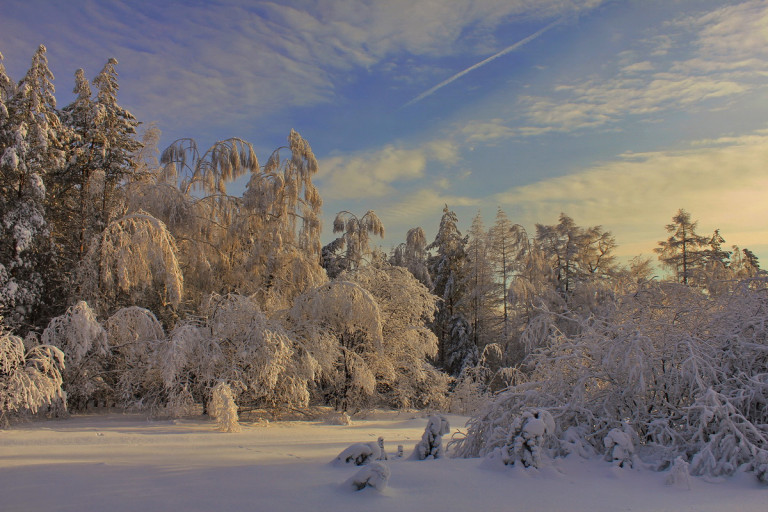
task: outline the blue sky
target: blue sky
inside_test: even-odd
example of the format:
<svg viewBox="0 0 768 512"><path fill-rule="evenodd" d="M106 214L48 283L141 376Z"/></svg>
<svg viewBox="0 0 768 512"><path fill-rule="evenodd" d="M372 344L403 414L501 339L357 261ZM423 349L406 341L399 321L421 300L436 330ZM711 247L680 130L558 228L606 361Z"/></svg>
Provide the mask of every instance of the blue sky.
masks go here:
<svg viewBox="0 0 768 512"><path fill-rule="evenodd" d="M11 78L21 79L38 44L46 44L61 107L71 101L75 70L82 67L92 79L111 56L119 59L120 103L146 124L155 122L163 132L162 147L181 137L194 137L202 147L234 135L252 142L263 162L294 127L310 142L322 168L315 181L324 200L324 241L332 240L331 219L341 209L360 215L373 208L388 232L381 246L386 250L403 241L408 228L422 226L430 239L436 232L444 203L457 212L465 232L478 210L489 227L500 205L511 219L533 231L536 223L553 224L564 211L581 226L599 224L616 235L620 256L650 255L677 209L686 208L698 222L702 235L719 228L728 243L750 248L768 265L768 1L651 0L438 0L198 1L82 1L0 0L0 51Z"/></svg>

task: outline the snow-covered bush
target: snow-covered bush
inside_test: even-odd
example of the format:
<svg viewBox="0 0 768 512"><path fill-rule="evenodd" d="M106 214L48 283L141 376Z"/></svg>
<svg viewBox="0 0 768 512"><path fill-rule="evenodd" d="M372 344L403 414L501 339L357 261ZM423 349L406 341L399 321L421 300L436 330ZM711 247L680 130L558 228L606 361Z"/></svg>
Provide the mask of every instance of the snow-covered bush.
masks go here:
<svg viewBox="0 0 768 512"><path fill-rule="evenodd" d="M319 364L309 351L295 340L295 336L284 328L281 322L267 317L259 308L256 298L235 294L229 294L224 296L212 295L204 306L205 326L210 341L197 346L202 348L209 347L208 353L216 353L217 363L211 372L206 372L206 378L225 379L237 390L238 403L261 407L267 406L274 407L282 406L305 407L309 402L309 383L313 381L319 371ZM203 368L206 363L204 359L197 359L194 364L198 368Z"/></svg>
<svg viewBox="0 0 768 512"><path fill-rule="evenodd" d="M67 366L63 374L69 408L80 409L85 408L88 402L97 393L106 393L107 385L102 375L106 367L109 351L106 332L96 318L95 314L86 302L80 301L68 309L63 315L53 318L41 336L42 344L58 346L65 354Z"/></svg>
<svg viewBox="0 0 768 512"><path fill-rule="evenodd" d="M537 468L541 467L544 459L544 447L545 437L553 434L555 430L555 423L550 413L545 410L532 409L524 411L522 415L515 418L510 428L506 442L501 446L496 448L489 454L489 458L498 459L505 465L515 465L519 462L524 468L532 467Z"/></svg>
<svg viewBox="0 0 768 512"><path fill-rule="evenodd" d="M6 332L0 332L0 427L7 426L13 418L26 413L35 414L43 407L65 402L65 395L62 389L63 380L61 374L64 369L64 355L60 349L49 345L37 345L25 352L23 340L19 337Z"/></svg>
<svg viewBox="0 0 768 512"><path fill-rule="evenodd" d="M643 283L633 293L620 297L586 317L568 313L555 323L568 329L549 329L521 366L528 372L528 377L496 396L481 412L469 420L466 437L456 440L456 454L463 457L483 456L505 445L513 434L513 419L531 407L548 411L557 422L551 446L560 455L571 453L604 453L609 460L625 461L628 452L616 457L617 446L625 452L629 445L618 442L618 432L630 428L639 435L634 442L652 449L664 468L679 455L690 461L691 474L729 475L747 463L757 472L754 461L768 444L768 291L766 280L755 279L733 286L733 292L709 295L696 288L669 283ZM554 314L546 310L541 313L551 320Z"/></svg>
<svg viewBox="0 0 768 512"><path fill-rule="evenodd" d="M548 329L523 363L529 377L496 396L489 405L469 421L466 437L456 440L456 455L467 457L483 456L503 446L513 433L512 420L530 407L547 410L556 421L553 444L557 454L597 452L620 464L631 460L630 445L618 439L630 429L639 435L633 442L649 446L665 467L680 455L690 462L690 474L728 475L745 466L759 474L757 461L768 443L768 281L755 278L731 285L732 291L711 295L693 287L669 283L644 283L633 293L618 297L585 317L570 313L553 316L564 317L555 323L566 328ZM548 320L554 313L543 311Z"/></svg>
<svg viewBox="0 0 768 512"><path fill-rule="evenodd" d="M689 463L684 460L682 456L677 456L672 463L666 478L665 482L667 485L690 489L690 482Z"/></svg>
<svg viewBox="0 0 768 512"><path fill-rule="evenodd" d="M379 437L377 442L354 443L343 450L333 461L334 464L353 464L358 466L368 464L374 461L382 460L386 460L387 456L383 446L383 438Z"/></svg>
<svg viewBox="0 0 768 512"><path fill-rule="evenodd" d="M383 491L387 486L390 475L390 469L384 462L374 462L362 468L358 472L345 482L345 486L355 491L359 491L369 487L373 488L379 491Z"/></svg>
<svg viewBox="0 0 768 512"><path fill-rule="evenodd" d="M449 380L447 376L428 362L437 355L437 337L428 327L434 317L437 298L405 268L382 263L343 273L339 278L355 282L371 294L379 307L383 341L375 359L373 368L375 373L377 398L391 407L406 408L412 407L440 409L445 406Z"/></svg>
<svg viewBox="0 0 768 512"><path fill-rule="evenodd" d="M111 393L110 400L124 407L145 408L155 406L158 400L158 395L162 390L162 383L154 372L150 371L152 367L152 360L159 344L165 339L165 334L160 323L151 311L135 306L131 306L117 310L106 322L107 338L111 355L107 375Z"/></svg>
<svg viewBox="0 0 768 512"><path fill-rule="evenodd" d="M229 383L221 382L213 388L211 400L208 409L210 416L216 421L218 430L229 433L234 432L239 432L241 429L238 419L237 405L234 398Z"/></svg>
<svg viewBox="0 0 768 512"><path fill-rule="evenodd" d="M440 458L444 455L442 441L442 436L451 432L448 420L443 415L432 415L429 419L421 440L416 445L411 458L417 460L424 460L430 458L436 459Z"/></svg>
<svg viewBox="0 0 768 512"><path fill-rule="evenodd" d="M620 428L612 428L604 438L605 454L605 459L617 466L623 468L630 468L634 467L635 462L635 446L637 435L630 426L625 424Z"/></svg>

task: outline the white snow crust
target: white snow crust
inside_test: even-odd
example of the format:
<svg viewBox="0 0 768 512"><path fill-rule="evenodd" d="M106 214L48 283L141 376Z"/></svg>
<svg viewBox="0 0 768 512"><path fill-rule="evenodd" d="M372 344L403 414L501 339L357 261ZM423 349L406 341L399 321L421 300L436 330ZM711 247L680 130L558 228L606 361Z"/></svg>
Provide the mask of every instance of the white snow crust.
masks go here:
<svg viewBox="0 0 768 512"><path fill-rule="evenodd" d="M730 477L709 478L689 476L685 485L667 485L671 470L656 472L642 467L620 472L600 456L588 459L575 455L555 459L540 469L504 466L497 470L483 469L481 459L442 458L420 462L397 457L385 462L390 474L383 488L381 476L370 475L380 490L368 489L353 493L345 484L361 470L372 471L371 466L331 465L327 463L352 443L384 437L386 449L393 453L398 445L411 445L421 438L428 420L418 413L376 412L347 425L328 425L325 421L243 422L240 433L219 433L213 421L200 417L176 420L151 420L145 416L110 412L18 425L8 430L0 430L0 493L3 512L107 510L111 512L160 510L195 511L377 511L409 510L430 511L547 511L592 512L626 510L641 511L766 512L768 489L752 475L739 472ZM468 418L448 415L451 425L461 427Z"/></svg>

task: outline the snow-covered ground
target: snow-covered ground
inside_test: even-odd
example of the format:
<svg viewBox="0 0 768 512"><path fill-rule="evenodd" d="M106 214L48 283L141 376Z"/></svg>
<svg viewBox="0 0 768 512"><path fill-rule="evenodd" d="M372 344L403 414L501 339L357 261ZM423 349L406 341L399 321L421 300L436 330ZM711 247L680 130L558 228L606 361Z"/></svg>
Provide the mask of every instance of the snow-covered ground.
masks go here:
<svg viewBox="0 0 768 512"><path fill-rule="evenodd" d="M765 512L768 508L768 490L749 475L741 474L725 479L690 478L690 485L665 485L667 474L643 470L616 468L601 460L557 459L538 471L513 468L493 469L479 459L406 460L424 431L428 418L412 413L378 413L347 425L333 425L323 421L303 422L244 423L241 433L217 433L212 422L204 419L150 420L140 415L111 413L77 416L67 419L26 424L0 431L0 510L7 512L62 511L270 511L485 511L697 511ZM383 492L368 488L356 493L343 485L360 468L329 464L350 443L375 441L382 436L390 458L404 444L406 458L387 460L391 475ZM448 416L453 433L464 424L465 417Z"/></svg>

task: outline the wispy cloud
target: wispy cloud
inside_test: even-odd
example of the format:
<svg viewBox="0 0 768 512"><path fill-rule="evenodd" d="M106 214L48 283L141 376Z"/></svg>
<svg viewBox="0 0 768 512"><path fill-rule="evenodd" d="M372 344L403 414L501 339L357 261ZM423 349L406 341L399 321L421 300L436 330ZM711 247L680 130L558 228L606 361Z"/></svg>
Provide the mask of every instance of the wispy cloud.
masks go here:
<svg viewBox="0 0 768 512"><path fill-rule="evenodd" d="M536 222L553 223L560 212L566 212L582 225L601 224L617 235L621 254L631 256L642 252L649 254L658 241L665 237L664 227L679 208L685 208L699 221L702 235L719 227L729 244L765 249L768 244L768 204L763 197L768 187L768 175L765 171L765 163L768 159L768 133L759 132L741 137L731 137L708 141L700 141L687 150L624 154L618 159L570 175L513 188L494 197L501 206L511 205L518 221L531 228Z"/></svg>
<svg viewBox="0 0 768 512"><path fill-rule="evenodd" d="M722 104L712 100L729 100L759 88L766 88L765 79L768 74L768 5L763 1L749 1L694 16L687 16L667 23L663 30L676 29L667 34L648 37L644 51L642 46L631 52L620 53L615 61L605 63L603 75L559 83L551 87L548 94L522 95L517 99L521 114L528 121L512 128L520 135L535 135L556 131L566 132L613 125L630 117L650 117L694 107L701 108L718 107Z"/></svg>

